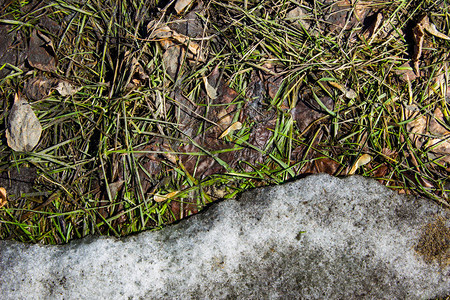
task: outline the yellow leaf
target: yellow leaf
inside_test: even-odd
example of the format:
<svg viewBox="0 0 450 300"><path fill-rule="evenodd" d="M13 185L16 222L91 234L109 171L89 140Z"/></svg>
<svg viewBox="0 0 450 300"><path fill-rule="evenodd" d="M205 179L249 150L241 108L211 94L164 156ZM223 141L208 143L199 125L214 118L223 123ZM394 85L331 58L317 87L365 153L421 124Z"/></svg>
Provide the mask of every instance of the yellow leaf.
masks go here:
<svg viewBox="0 0 450 300"><path fill-rule="evenodd" d="M236 130L238 130L242 128L242 123L238 121L228 127L219 137L220 140L229 134Z"/></svg>
<svg viewBox="0 0 450 300"><path fill-rule="evenodd" d="M165 195L157 195L159 194L154 195L154 201L157 202L162 202L166 200L170 199L177 195L180 192L178 191L173 191L175 192L171 192Z"/></svg>
<svg viewBox="0 0 450 300"><path fill-rule="evenodd" d="M359 167L364 165L368 163L372 160L372 158L371 156L367 154L363 154L363 155L359 157L359 158L355 163L351 169L348 173L348 175L353 175Z"/></svg>
<svg viewBox="0 0 450 300"><path fill-rule="evenodd" d="M2 187L0 187L0 208L1 208L6 205L7 201L7 196L6 189Z"/></svg>

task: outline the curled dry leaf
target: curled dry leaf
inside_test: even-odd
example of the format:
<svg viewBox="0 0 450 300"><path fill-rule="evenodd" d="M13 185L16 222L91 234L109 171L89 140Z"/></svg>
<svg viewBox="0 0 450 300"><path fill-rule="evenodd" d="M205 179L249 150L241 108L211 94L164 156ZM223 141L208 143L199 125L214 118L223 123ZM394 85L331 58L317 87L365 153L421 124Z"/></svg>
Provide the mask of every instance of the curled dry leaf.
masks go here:
<svg viewBox="0 0 450 300"><path fill-rule="evenodd" d="M219 139L221 139L233 132L233 131L238 130L242 128L242 123L238 121L228 127L219 137Z"/></svg>
<svg viewBox="0 0 450 300"><path fill-rule="evenodd" d="M176 196L179 192L180 191L173 191L175 192L171 192L165 195L160 195L158 194L154 195L154 201L157 202L162 202L172 198Z"/></svg>
<svg viewBox="0 0 450 300"><path fill-rule="evenodd" d="M41 125L33 110L27 101L17 94L16 94L13 106L9 114L6 135L8 145L15 151L31 151L38 143L41 135L42 129Z"/></svg>
<svg viewBox="0 0 450 300"><path fill-rule="evenodd" d="M423 20L422 19L423 25L423 29L424 27L425 31L434 36L442 39L449 40L450 40L450 37L438 31L435 25L436 24L431 23L428 17L429 16L425 16Z"/></svg>
<svg viewBox="0 0 450 300"><path fill-rule="evenodd" d="M368 163L372 160L372 157L368 154L362 154L358 159L348 173L348 175L353 175L359 167L364 165Z"/></svg>
<svg viewBox="0 0 450 300"><path fill-rule="evenodd" d="M6 205L7 201L7 196L6 189L2 187L0 187L0 208L1 208Z"/></svg>
<svg viewBox="0 0 450 300"><path fill-rule="evenodd" d="M414 49L413 56L412 58L414 70L417 76L420 76L419 65L419 60L422 54L422 50L424 38L424 30L422 22L419 22L413 29Z"/></svg>

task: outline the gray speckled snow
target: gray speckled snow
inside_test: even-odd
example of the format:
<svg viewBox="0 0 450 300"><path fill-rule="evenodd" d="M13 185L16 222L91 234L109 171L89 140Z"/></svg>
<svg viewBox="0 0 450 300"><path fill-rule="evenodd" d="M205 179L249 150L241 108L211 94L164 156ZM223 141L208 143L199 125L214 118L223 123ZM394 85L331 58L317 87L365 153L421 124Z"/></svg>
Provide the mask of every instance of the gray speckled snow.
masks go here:
<svg viewBox="0 0 450 300"><path fill-rule="evenodd" d="M431 201L400 196L372 180L356 176L340 179L326 175L315 175L284 185L254 190L243 194L238 200L228 200L213 205L200 214L156 232L146 232L123 239L93 237L61 246L28 245L0 240L0 289L3 299L131 299L252 298L292 299L299 298L358 299L362 298L393 299L423 299L450 294L450 266L443 269L436 264L427 264L414 251L422 226L431 221L435 215L446 213Z"/></svg>

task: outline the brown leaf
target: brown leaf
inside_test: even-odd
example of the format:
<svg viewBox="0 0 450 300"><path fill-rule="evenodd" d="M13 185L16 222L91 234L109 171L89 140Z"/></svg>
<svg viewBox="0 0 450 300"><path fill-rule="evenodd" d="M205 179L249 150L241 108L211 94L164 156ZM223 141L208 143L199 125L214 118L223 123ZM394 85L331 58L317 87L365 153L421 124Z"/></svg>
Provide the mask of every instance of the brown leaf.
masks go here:
<svg viewBox="0 0 450 300"><path fill-rule="evenodd" d="M58 79L48 79L44 77L37 77L28 79L24 86L24 91L27 98L33 100L37 101L45 98L49 96L54 89L57 83Z"/></svg>
<svg viewBox="0 0 450 300"><path fill-rule="evenodd" d="M199 54L199 51L200 47L196 42L192 41L190 37L182 34L180 34L173 30L168 26L167 25L161 27L157 29L153 32L153 36L161 40L171 40L176 41L181 44L182 44L187 47L190 52L195 55Z"/></svg>
<svg viewBox="0 0 450 300"><path fill-rule="evenodd" d="M111 198L112 199L114 200L116 197L118 193L123 186L124 182L124 180L119 180L115 182L109 184L109 190Z"/></svg>
<svg viewBox="0 0 450 300"><path fill-rule="evenodd" d="M54 78L50 79L46 78L42 76L38 76L40 77L31 78L25 83L24 90L25 94L27 98L36 101L41 100L47 97L56 89L61 96L70 96L74 94L81 89L73 86L70 82Z"/></svg>
<svg viewBox="0 0 450 300"><path fill-rule="evenodd" d="M429 128L429 132L434 135L442 136L443 135L448 134L449 130L448 130L442 125L440 124L446 124L442 111L438 108L436 108L431 119L430 120Z"/></svg>
<svg viewBox="0 0 450 300"><path fill-rule="evenodd" d="M326 113L314 100L310 98L310 95L306 95L301 98L298 102L296 106L291 112L292 117L296 122L301 132L302 132L312 123L318 119L326 115ZM327 96L320 99L323 104L331 111L334 109L334 100Z"/></svg>
<svg viewBox="0 0 450 300"><path fill-rule="evenodd" d="M15 151L31 151L38 143L41 135L42 129L41 125L33 110L26 100L17 94L16 94L13 106L9 114L6 135L8 145Z"/></svg>
<svg viewBox="0 0 450 300"><path fill-rule="evenodd" d="M25 48L26 50L25 39L21 31L11 30L12 26L8 25L4 25L0 24L0 78L3 78L9 74L15 71L12 66L24 70L28 69L25 66L25 62L27 54Z"/></svg>
<svg viewBox="0 0 450 300"><path fill-rule="evenodd" d="M160 43L166 45L162 47L166 48L166 49L163 55L163 63L165 67L165 69L167 73L172 79L176 78L179 72L179 69L183 59L185 51L180 45L176 45L176 44L170 41L163 41Z"/></svg>
<svg viewBox="0 0 450 300"><path fill-rule="evenodd" d="M341 165L337 162L329 158L320 158L322 159L314 160L314 167L315 173L324 173L332 175L336 174L340 166Z"/></svg>
<svg viewBox="0 0 450 300"><path fill-rule="evenodd" d="M30 193L34 191L33 188L35 181L38 176L37 173L36 168L32 167L26 167L22 164L11 167L8 169L0 172L0 185L6 189L10 195L19 196L23 193Z"/></svg>
<svg viewBox="0 0 450 300"><path fill-rule="evenodd" d="M423 28L430 34L439 38L447 40L450 40L450 37L438 31L435 25L429 21L428 15L427 17L426 15L423 21Z"/></svg>
<svg viewBox="0 0 450 300"><path fill-rule="evenodd" d="M53 46L52 41L47 37L37 30L34 30L31 35L30 40L28 54L28 63L33 67L43 71L56 72L56 63L57 63Z"/></svg>
<svg viewBox="0 0 450 300"><path fill-rule="evenodd" d="M412 121L407 124L407 130L409 137L413 143L416 147L416 148L420 148L423 144L423 135L426 133L427 121L426 117L422 115L421 116L417 116L417 114L413 114L412 119Z"/></svg>
<svg viewBox="0 0 450 300"><path fill-rule="evenodd" d="M370 45L374 38L376 32L382 23L383 19L383 17L382 13L378 12L373 17L373 19L370 25L363 31L361 35L368 43ZM369 39L370 37L370 41Z"/></svg>
<svg viewBox="0 0 450 300"><path fill-rule="evenodd" d="M394 72L398 75L400 75L402 80L405 82L411 81L415 80L418 76L417 75L414 71L409 62L404 62L400 67L396 68Z"/></svg>
<svg viewBox="0 0 450 300"><path fill-rule="evenodd" d="M364 3L359 1L354 4L351 3L355 1L345 0L341 0L337 1L334 0L326 1L326 3L330 5L326 14L325 19L327 26L330 31L334 31L349 30L356 25L359 21L364 19L368 12L368 7Z"/></svg>
<svg viewBox="0 0 450 300"><path fill-rule="evenodd" d="M431 154L431 156L443 156L440 161L449 162L450 164L450 133L448 133L448 134L441 138L431 139L427 142L426 147L430 150ZM429 157L433 159L435 157Z"/></svg>
<svg viewBox="0 0 450 300"><path fill-rule="evenodd" d="M341 165L337 162L329 158L319 158L311 161L306 164L305 165L301 170L297 170L302 174L313 174L324 173L332 175L336 175L336 173L339 169Z"/></svg>

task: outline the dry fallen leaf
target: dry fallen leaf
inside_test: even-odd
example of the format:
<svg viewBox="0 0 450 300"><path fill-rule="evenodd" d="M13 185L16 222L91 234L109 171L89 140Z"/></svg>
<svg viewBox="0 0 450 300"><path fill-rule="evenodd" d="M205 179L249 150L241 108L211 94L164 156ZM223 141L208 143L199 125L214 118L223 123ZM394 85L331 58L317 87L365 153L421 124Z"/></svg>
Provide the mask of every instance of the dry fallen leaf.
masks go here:
<svg viewBox="0 0 450 300"><path fill-rule="evenodd" d="M34 30L31 35L29 44L28 59L29 64L33 67L43 71L54 72L56 71L56 61L55 52L53 46L52 41L38 30Z"/></svg>
<svg viewBox="0 0 450 300"><path fill-rule="evenodd" d="M236 130L238 130L242 128L242 123L238 121L229 126L219 137L220 140L229 134Z"/></svg>
<svg viewBox="0 0 450 300"><path fill-rule="evenodd" d="M157 202L162 202L166 200L170 199L176 196L179 192L180 191L173 191L175 192L171 192L165 195L160 195L158 194L154 195L154 201Z"/></svg>
<svg viewBox="0 0 450 300"><path fill-rule="evenodd" d="M432 139L430 139L427 143L425 147L429 149L431 153L429 153L430 158L435 158L430 156L442 156L441 161L446 162L450 162L450 133L440 138Z"/></svg>
<svg viewBox="0 0 450 300"><path fill-rule="evenodd" d="M42 76L38 76L40 77L31 78L25 83L24 90L25 94L28 99L37 100L35 101L41 100L47 97L55 90L57 90L61 96L69 96L73 95L81 89L81 88L73 86L70 82L54 78L49 79Z"/></svg>
<svg viewBox="0 0 450 300"><path fill-rule="evenodd" d="M449 129L448 131L445 126L441 124L446 124L443 113L442 112L439 108L436 108L433 114L433 116L430 120L429 128L429 132L434 135L438 135L440 136L445 135L449 133Z"/></svg>
<svg viewBox="0 0 450 300"><path fill-rule="evenodd" d="M217 97L217 89L212 86L211 85L208 80L204 75L203 78L203 83L204 81L206 91L208 95L211 99L216 99Z"/></svg>
<svg viewBox="0 0 450 300"><path fill-rule="evenodd" d="M417 118L417 114L413 114L412 116L413 120L407 124L407 130L409 137L415 146L416 148L420 148L423 144L423 140L422 138L426 132L427 124L427 120L426 116L422 115L418 117Z"/></svg>
<svg viewBox="0 0 450 300"><path fill-rule="evenodd" d="M7 201L7 196L6 189L2 187L0 187L0 208L1 208L6 205Z"/></svg>
<svg viewBox="0 0 450 300"><path fill-rule="evenodd" d="M424 38L424 33L425 31L432 35L446 40L450 40L450 37L446 36L446 35L439 32L434 24L430 22L429 16L424 15L413 29L413 36L415 44L414 45L414 51L412 59L415 71L417 76L420 76L419 69L419 60L422 54Z"/></svg>
<svg viewBox="0 0 450 300"><path fill-rule="evenodd" d="M78 92L81 88L79 87L75 87L70 83L69 82L60 80L55 88L61 96L65 97L66 96L71 96Z"/></svg>
<svg viewBox="0 0 450 300"><path fill-rule="evenodd" d="M111 183L108 186L111 198L112 199L116 199L116 197L118 193L123 186L124 184L124 180L118 180L118 181Z"/></svg>
<svg viewBox="0 0 450 300"><path fill-rule="evenodd" d="M359 167L364 165L368 163L372 160L372 158L371 156L367 154L362 154L358 159L348 173L348 175L353 175Z"/></svg>
<svg viewBox="0 0 450 300"><path fill-rule="evenodd" d="M178 0L175 5L174 7L177 13L178 14L179 14L185 10L192 2L192 0Z"/></svg>
<svg viewBox="0 0 450 300"><path fill-rule="evenodd" d="M336 82L330 81L328 83L332 86L338 89L344 94L346 98L350 99L354 99L357 97L357 93L352 89L348 89Z"/></svg>
<svg viewBox="0 0 450 300"><path fill-rule="evenodd" d="M192 41L190 37L180 34L173 30L168 26L167 25L157 29L153 32L153 36L156 38L163 40L172 39L182 44L187 47L190 52L195 55L199 54L199 51L200 47L196 42Z"/></svg>
<svg viewBox="0 0 450 300"><path fill-rule="evenodd" d="M179 72L180 67L182 63L182 60L185 55L185 51L183 47L179 45L177 45L173 42L169 40L164 40L159 42L165 50L163 54L163 62L165 69L167 73L172 79L176 78Z"/></svg>
<svg viewBox="0 0 450 300"><path fill-rule="evenodd" d="M424 30L422 22L420 22L413 28L414 48L413 56L412 58L414 70L417 76L420 76L419 65L419 60L422 54L422 50L424 38Z"/></svg>
<svg viewBox="0 0 450 300"><path fill-rule="evenodd" d="M24 88L24 92L27 98L36 101L41 100L49 96L52 92L57 81L57 79L49 79L42 76L31 78L25 82Z"/></svg>
<svg viewBox="0 0 450 300"><path fill-rule="evenodd" d="M400 75L402 80L405 82L409 82L413 81L418 77L414 70L411 67L409 62L406 62L402 64L402 65L397 68L396 68L394 72L398 75Z"/></svg>
<svg viewBox="0 0 450 300"><path fill-rule="evenodd" d="M376 35L375 33L382 23L383 17L382 13L380 12L377 12L373 21L368 28L365 29L361 35L364 39L364 40L368 41L369 46L370 45L375 37ZM370 40L368 40L369 38L370 36Z"/></svg>
<svg viewBox="0 0 450 300"><path fill-rule="evenodd" d="M42 129L41 125L33 110L27 101L22 98L19 94L16 94L13 106L9 114L6 135L8 145L15 151L31 151L38 143L41 135Z"/></svg>
<svg viewBox="0 0 450 300"><path fill-rule="evenodd" d="M447 40L450 40L450 37L438 31L436 27L433 23L430 23L428 16L425 16L424 21L422 22L424 22L423 26L425 30L426 31L430 34L439 38Z"/></svg>

